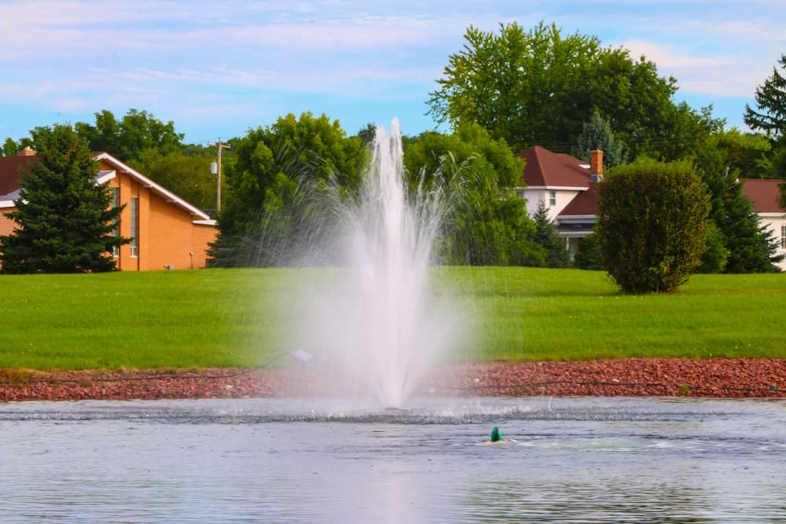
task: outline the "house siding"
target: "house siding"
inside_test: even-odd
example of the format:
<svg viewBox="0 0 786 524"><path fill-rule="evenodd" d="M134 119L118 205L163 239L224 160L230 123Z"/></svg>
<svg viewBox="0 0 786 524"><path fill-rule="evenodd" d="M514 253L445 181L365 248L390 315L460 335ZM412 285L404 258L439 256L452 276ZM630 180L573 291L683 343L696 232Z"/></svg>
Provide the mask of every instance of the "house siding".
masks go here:
<svg viewBox="0 0 786 524"><path fill-rule="evenodd" d="M786 226L786 212L783 215L779 216L760 215L761 225L772 231L774 239L778 242L779 248L777 252L778 255L786 255L786 249L783 248L782 227ZM776 265L783 271L786 271L786 258Z"/></svg>
<svg viewBox="0 0 786 524"><path fill-rule="evenodd" d="M556 188L550 189L535 189L525 188L523 196L526 200L527 213L532 217L536 213L541 202L547 207L549 220L554 221L562 210L580 193L576 190L568 190ZM556 195L556 206L549 206L550 191L555 191Z"/></svg>
<svg viewBox="0 0 786 524"><path fill-rule="evenodd" d="M215 241L217 234L216 226L194 224L195 217L186 209L144 186L128 174L116 169L115 177L106 184L111 188L118 188L119 204L124 207L120 215L120 235L128 239L131 234L131 198L139 198L138 234L138 252L136 257L131 256L131 246L127 244L120 246L116 262L118 269L125 271L142 271L170 269L193 269L206 267L208 243ZM0 214L0 235L7 235L15 229L17 224L4 215L14 209L1 209ZM105 161L101 161L101 170L115 170L115 167Z"/></svg>
<svg viewBox="0 0 786 524"><path fill-rule="evenodd" d="M8 208L6 209L0 210L0 236L5 236L10 234L16 227L16 223L6 216L5 214L15 210L12 208Z"/></svg>
<svg viewBox="0 0 786 524"><path fill-rule="evenodd" d="M118 262L119 269L125 271L143 271L173 269L193 269L206 267L208 243L214 241L218 233L214 226L193 224L195 217L182 207L168 200L163 196L146 188L126 174L118 171L115 178L109 182L109 187L120 187L119 200L121 205L125 205L120 218L120 235L127 238L131 235L131 198L139 198L139 227L138 252L136 257L131 257L131 246L127 244L120 247ZM113 167L107 164L106 169Z"/></svg>
<svg viewBox="0 0 786 524"><path fill-rule="evenodd" d="M149 206L147 211L148 229L149 233L147 237L148 256L145 260L144 269L187 269L205 266L207 243L215 240L216 232L213 226L202 226L193 224L193 217L186 211L180 207L166 201L156 194L147 199Z"/></svg>

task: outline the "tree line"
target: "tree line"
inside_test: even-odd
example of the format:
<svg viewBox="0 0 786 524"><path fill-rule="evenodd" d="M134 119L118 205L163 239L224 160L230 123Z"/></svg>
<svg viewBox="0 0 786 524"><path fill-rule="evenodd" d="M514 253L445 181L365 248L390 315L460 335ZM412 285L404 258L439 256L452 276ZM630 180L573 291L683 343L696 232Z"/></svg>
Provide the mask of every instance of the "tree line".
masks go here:
<svg viewBox="0 0 786 524"><path fill-rule="evenodd" d="M215 147L183 143L184 134L176 131L174 121L163 122L148 112L131 109L119 119L111 111L105 110L95 113L93 123L77 122L72 127L77 138L93 152L107 152L200 208L214 210L216 203L216 183L209 170L210 162L215 159ZM31 147L38 151L41 145L36 143L36 130L32 130L30 136L17 140L7 137L2 148L2 156L13 156L26 147Z"/></svg>
<svg viewBox="0 0 786 524"><path fill-rule="evenodd" d="M727 129L725 121L714 116L712 106L697 109L675 101L678 80L659 74L656 64L621 47L604 46L596 37L577 33L566 35L555 25L539 24L528 30L513 22L488 33L469 26L463 48L449 56L443 74L429 96L429 110L436 123L448 123L450 133L431 131L404 138L406 172L410 183L439 183L462 193L454 201L438 248L441 262L455 264L566 266L572 263L544 210L529 218L523 200L515 194L524 166L517 153L533 144L568 153L587 161L590 149L603 148L608 168L639 162L684 162L699 178L710 203L702 228L700 271L748 272L773 270L774 239L764 231L737 181L741 178L786 178L786 64L786 54L755 93L756 106L746 108L745 121L752 132ZM285 264L300 241L314 237L314 194L330 189L350 198L360 186L375 128L370 125L351 135L326 115L288 115L231 140L232 149L225 157L224 209L217 218L221 234L212 248L213 264L221 266ZM107 151L201 208L215 208L216 184L207 167L215 157L215 148L184 143L173 122L164 123L145 111L132 110L120 118L106 110L96 113L94 122L71 125L77 140L92 151ZM582 240L575 262L578 267L597 267L603 264L602 242L593 237ZM44 146L33 131L28 139L6 140L2 152L9 156L29 144L37 150Z"/></svg>

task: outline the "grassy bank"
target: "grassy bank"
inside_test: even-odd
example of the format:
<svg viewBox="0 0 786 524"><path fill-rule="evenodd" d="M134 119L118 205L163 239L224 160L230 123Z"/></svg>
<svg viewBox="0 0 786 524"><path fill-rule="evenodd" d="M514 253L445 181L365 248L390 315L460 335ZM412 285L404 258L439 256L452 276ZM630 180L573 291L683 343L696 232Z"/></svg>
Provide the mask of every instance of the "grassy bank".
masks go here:
<svg viewBox="0 0 786 524"><path fill-rule="evenodd" d="M255 366L281 363L279 356L287 348L285 332L298 328L296 316L281 315L276 304L289 302L297 286L314 287L331 276L326 270L267 269L263 270L218 270L132 274L0 276L0 367L44 369ZM763 356L786 357L786 343L781 324L786 313L786 275L697 275L675 295L621 296L602 272L516 268L442 268L435 271L438 288L449 288L477 336L456 358L481 360L570 359L639 356Z"/></svg>

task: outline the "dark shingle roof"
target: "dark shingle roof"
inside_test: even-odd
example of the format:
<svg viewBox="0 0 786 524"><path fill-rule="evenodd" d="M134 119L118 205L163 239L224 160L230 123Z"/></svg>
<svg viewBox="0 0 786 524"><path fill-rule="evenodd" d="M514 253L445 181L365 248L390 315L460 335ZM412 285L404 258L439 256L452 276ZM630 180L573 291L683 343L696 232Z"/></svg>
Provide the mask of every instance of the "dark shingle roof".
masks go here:
<svg viewBox="0 0 786 524"><path fill-rule="evenodd" d="M590 185L588 190L580 192L559 214L558 217L563 217L581 215L594 215L597 213L598 201L597 184L593 182Z"/></svg>
<svg viewBox="0 0 786 524"><path fill-rule="evenodd" d="M743 193L753 202L754 211L758 213L771 213L786 212L783 208L779 207L778 202L780 191L779 185L786 183L786 180L778 179L741 179L743 184Z"/></svg>
<svg viewBox="0 0 786 524"><path fill-rule="evenodd" d="M0 157L0 195L5 195L14 192L20 187L21 177L32 162L36 160L36 156L29 156L19 155L8 157Z"/></svg>
<svg viewBox="0 0 786 524"><path fill-rule="evenodd" d="M590 186L591 176L590 170L582 166L582 161L570 155L559 153L554 153L540 146L534 146L521 153L522 157L526 159L526 164L522 179L527 186L579 187L585 188Z"/></svg>

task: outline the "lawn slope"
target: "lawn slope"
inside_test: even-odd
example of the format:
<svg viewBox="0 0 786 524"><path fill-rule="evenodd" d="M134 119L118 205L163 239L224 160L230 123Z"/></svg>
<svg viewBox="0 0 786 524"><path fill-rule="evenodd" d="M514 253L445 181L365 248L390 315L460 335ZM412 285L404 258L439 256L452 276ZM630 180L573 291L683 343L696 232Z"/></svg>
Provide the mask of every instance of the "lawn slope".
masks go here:
<svg viewBox="0 0 786 524"><path fill-rule="evenodd" d="M278 307L293 301L298 289L319 289L320 283L334 277L332 269L243 269L87 275L0 276L0 368L51 369L266 366L286 364L287 332L299 328L296 309ZM697 275L675 295L622 296L603 272L522 268L439 268L434 271L437 291L452 297L474 336L454 355L457 360L496 360L585 359L607 357L685 356L689 357L756 356L786 357L786 346L781 325L786 314L786 275Z"/></svg>

